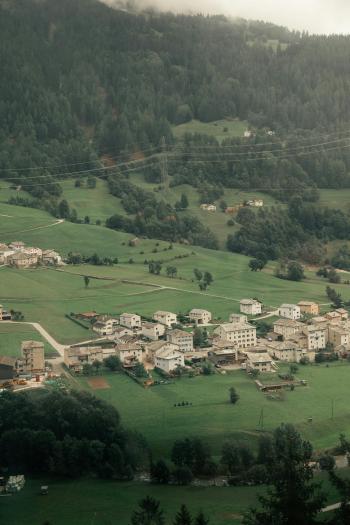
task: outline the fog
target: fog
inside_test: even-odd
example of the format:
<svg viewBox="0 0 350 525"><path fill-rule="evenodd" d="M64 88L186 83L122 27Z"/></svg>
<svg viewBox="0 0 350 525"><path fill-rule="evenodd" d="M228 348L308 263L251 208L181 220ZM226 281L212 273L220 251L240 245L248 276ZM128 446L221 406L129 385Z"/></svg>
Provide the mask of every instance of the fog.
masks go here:
<svg viewBox="0 0 350 525"><path fill-rule="evenodd" d="M166 11L193 13L225 14L234 17L263 20L286 26L291 29L304 30L314 33L350 33L350 0L194 0L190 1L186 0L136 0L135 4L140 8L153 7ZM110 6L118 0L104 0Z"/></svg>

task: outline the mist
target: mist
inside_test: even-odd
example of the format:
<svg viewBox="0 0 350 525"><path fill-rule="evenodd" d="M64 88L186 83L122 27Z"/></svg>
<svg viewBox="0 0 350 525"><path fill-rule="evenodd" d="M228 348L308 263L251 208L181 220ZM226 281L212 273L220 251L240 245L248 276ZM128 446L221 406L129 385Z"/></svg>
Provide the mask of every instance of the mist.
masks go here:
<svg viewBox="0 0 350 525"><path fill-rule="evenodd" d="M291 29L308 31L314 33L330 34L335 33L350 34L350 0L344 0L226 0L193 0L189 2L185 0L136 0L135 4L141 9L151 7L164 11L169 11L186 13L223 14L234 17L263 20L285 26ZM107 5L114 5L118 0L104 0Z"/></svg>

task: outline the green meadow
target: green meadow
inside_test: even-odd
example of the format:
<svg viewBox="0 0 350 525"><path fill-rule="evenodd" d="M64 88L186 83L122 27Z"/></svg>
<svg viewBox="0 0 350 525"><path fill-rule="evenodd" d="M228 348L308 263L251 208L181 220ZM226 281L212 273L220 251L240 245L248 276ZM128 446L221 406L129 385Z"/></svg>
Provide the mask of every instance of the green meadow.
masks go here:
<svg viewBox="0 0 350 525"><path fill-rule="evenodd" d="M244 133L248 128L248 123L245 121L241 121L237 119L228 120L227 119L206 123L196 120L192 120L189 122L175 126L172 129L175 138L182 138L186 133L199 134L204 134L215 137L220 142L227 138L243 137Z"/></svg>
<svg viewBox="0 0 350 525"><path fill-rule="evenodd" d="M21 352L20 350L22 341L31 340L43 342L45 349L45 357L49 358L58 354L47 341L43 339L41 335L32 326L22 323L11 324L0 322L0 355L9 355L15 357L21 357Z"/></svg>

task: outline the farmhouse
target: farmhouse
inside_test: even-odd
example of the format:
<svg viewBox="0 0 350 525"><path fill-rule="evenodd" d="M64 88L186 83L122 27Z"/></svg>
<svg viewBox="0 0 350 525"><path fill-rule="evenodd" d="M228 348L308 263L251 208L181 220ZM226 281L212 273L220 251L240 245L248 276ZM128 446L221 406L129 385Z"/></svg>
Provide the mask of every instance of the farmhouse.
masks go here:
<svg viewBox="0 0 350 525"><path fill-rule="evenodd" d="M215 206L217 205L204 203L200 205L200 209L211 212L216 212L217 207Z"/></svg>
<svg viewBox="0 0 350 525"><path fill-rule="evenodd" d="M294 304L282 304L279 309L279 314L280 316L288 319L295 320L300 319L301 315L301 311L299 306Z"/></svg>
<svg viewBox="0 0 350 525"><path fill-rule="evenodd" d="M62 259L59 253L53 250L48 249L50 250L44 250L42 253L42 260L44 264L51 265L59 265L63 264Z"/></svg>
<svg viewBox="0 0 350 525"><path fill-rule="evenodd" d="M178 346L180 351L185 353L193 351L193 337L191 333L182 330L177 329L168 331L166 335L167 341Z"/></svg>
<svg viewBox="0 0 350 525"><path fill-rule="evenodd" d="M24 253L29 255L33 255L38 257L39 260L42 256L42 252L43 253L41 249L37 247L26 247L21 251Z"/></svg>
<svg viewBox="0 0 350 525"><path fill-rule="evenodd" d="M8 356L0 356L0 385L4 382L8 381L13 379L15 372L16 359L12 357Z"/></svg>
<svg viewBox="0 0 350 525"><path fill-rule="evenodd" d="M268 352L272 358L282 361L299 363L302 358L308 357L308 353L306 349L301 348L296 342L290 341L272 341L267 343L267 348Z"/></svg>
<svg viewBox="0 0 350 525"><path fill-rule="evenodd" d="M165 311L158 311L154 313L153 318L156 321L171 328L173 324L177 324L177 315L171 312Z"/></svg>
<svg viewBox="0 0 350 525"><path fill-rule="evenodd" d="M252 299L242 299L240 302L240 312L241 312L248 315L257 315L261 314L262 310L262 305L259 301Z"/></svg>
<svg viewBox="0 0 350 525"><path fill-rule="evenodd" d="M157 351L154 358L155 363L155 367L160 369L168 373L173 371L178 367L184 367L184 354L175 349L169 348L164 348Z"/></svg>
<svg viewBox="0 0 350 525"><path fill-rule="evenodd" d="M45 370L44 345L42 342L34 341L22 341L21 348L22 358L17 361L17 364L19 373L40 373Z"/></svg>
<svg viewBox="0 0 350 525"><path fill-rule="evenodd" d="M114 328L113 337L114 335L114 340L118 341L127 336L133 336L133 331L125 327L118 326Z"/></svg>
<svg viewBox="0 0 350 525"><path fill-rule="evenodd" d="M216 328L214 332L216 334L218 334L221 339L233 342L241 349L251 347L256 345L256 327L253 326L247 323L225 323Z"/></svg>
<svg viewBox="0 0 350 525"><path fill-rule="evenodd" d="M13 255L15 252L16 254L15 250L9 248L5 245L1 245L0 250L0 264L6 264L9 256Z"/></svg>
<svg viewBox="0 0 350 525"><path fill-rule="evenodd" d="M303 323L289 319L280 319L276 321L275 321L273 325L274 331L276 333L283 336L286 340L287 339L291 337L302 330L304 326Z"/></svg>
<svg viewBox="0 0 350 525"><path fill-rule="evenodd" d="M212 318L212 314L208 311L203 309L192 309L189 313L189 317L191 321L194 321L197 325L199 324L206 325L204 324L209 324Z"/></svg>
<svg viewBox="0 0 350 525"><path fill-rule="evenodd" d="M115 331L119 324L119 320L112 318L101 318L103 319L99 320L95 323L94 323L92 328L93 330L94 331L100 335L105 336L112 335Z"/></svg>
<svg viewBox="0 0 350 525"><path fill-rule="evenodd" d="M260 372L272 372L274 362L270 356L267 352L247 352L246 354L247 358L246 363L246 370L249 372L253 370L256 370Z"/></svg>
<svg viewBox="0 0 350 525"><path fill-rule="evenodd" d="M238 360L238 348L236 343L216 338L213 341L212 349L209 351L208 356L211 361L216 365L223 365L232 364Z"/></svg>
<svg viewBox="0 0 350 525"><path fill-rule="evenodd" d="M258 198L246 201L246 205L252 207L263 207L264 203L262 199L256 199Z"/></svg>
<svg viewBox="0 0 350 525"><path fill-rule="evenodd" d="M120 315L120 324L130 329L136 329L141 328L141 318L139 315L135 314L128 313L124 313Z"/></svg>
<svg viewBox="0 0 350 525"><path fill-rule="evenodd" d="M4 309L3 305L0 305L0 321L11 320L11 313Z"/></svg>
<svg viewBox="0 0 350 525"><path fill-rule="evenodd" d="M15 267L19 269L28 268L35 266L38 264L38 256L36 255L27 254L22 252L17 252L10 255L7 258L7 262L10 266Z"/></svg>
<svg viewBox="0 0 350 525"><path fill-rule="evenodd" d="M142 323L142 335L147 338L156 341L161 337L164 335L165 331L166 330L164 325L159 323L155 323L146 322Z"/></svg>
<svg viewBox="0 0 350 525"><path fill-rule="evenodd" d="M67 367L71 370L77 373L82 372L84 364L91 364L96 361L102 362L104 356L102 350L101 346L78 346L74 346L68 347L64 349L64 362ZM113 351L115 353L114 348Z"/></svg>
<svg viewBox="0 0 350 525"><path fill-rule="evenodd" d="M21 251L20 250L24 249L25 245L25 243L21 241L13 241L13 242L9 244L9 247L15 250Z"/></svg>
<svg viewBox="0 0 350 525"><path fill-rule="evenodd" d="M349 315L348 311L343 308L339 308L334 311L341 315L342 320L348 320Z"/></svg>
<svg viewBox="0 0 350 525"><path fill-rule="evenodd" d="M326 326L328 325L328 321L326 317L322 316L317 316L312 318L312 323L315 325L322 325Z"/></svg>
<svg viewBox="0 0 350 525"><path fill-rule="evenodd" d="M299 306L301 313L306 314L314 315L318 315L319 313L319 306L317 303L308 301L300 301L297 306Z"/></svg>
<svg viewBox="0 0 350 525"><path fill-rule="evenodd" d="M116 347L116 354L119 358L124 367L132 367L137 363L142 361L142 349L139 344L135 343L129 343L125 344L119 343Z"/></svg>

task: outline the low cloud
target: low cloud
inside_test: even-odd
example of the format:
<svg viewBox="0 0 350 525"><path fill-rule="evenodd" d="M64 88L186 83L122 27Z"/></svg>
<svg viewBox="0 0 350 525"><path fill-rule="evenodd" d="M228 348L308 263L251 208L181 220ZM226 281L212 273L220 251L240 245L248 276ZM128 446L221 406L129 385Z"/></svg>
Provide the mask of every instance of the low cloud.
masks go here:
<svg viewBox="0 0 350 525"><path fill-rule="evenodd" d="M185 0L135 0L135 5L140 9L152 7L160 10L187 13L199 13L224 14L229 16L263 20L286 26L292 29L305 30L315 33L341 33L350 34L350 0L228 0L193 0L189 2ZM115 5L119 0L102 0L109 5Z"/></svg>

